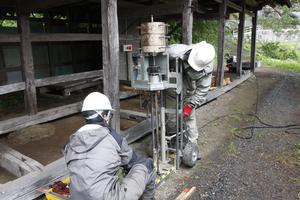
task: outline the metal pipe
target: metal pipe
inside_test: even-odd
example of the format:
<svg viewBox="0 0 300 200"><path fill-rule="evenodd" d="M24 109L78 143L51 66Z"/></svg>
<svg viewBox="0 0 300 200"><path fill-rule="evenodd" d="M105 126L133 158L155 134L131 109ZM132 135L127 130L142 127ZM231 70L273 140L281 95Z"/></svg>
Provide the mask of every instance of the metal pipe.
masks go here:
<svg viewBox="0 0 300 200"><path fill-rule="evenodd" d="M155 130L156 135L155 135L157 151L157 170L158 174L160 173L159 160L158 152L160 148L159 147L159 139L158 135L159 131L159 124L158 109L158 101L157 92L154 92L155 108L156 125L156 132Z"/></svg>
<svg viewBox="0 0 300 200"><path fill-rule="evenodd" d="M164 90L160 91L160 95L161 101L160 100L161 112L160 116L161 118L161 159L162 163L165 163L166 161L166 137L165 133L166 135L165 122L165 112L164 95L164 91L162 91Z"/></svg>
<svg viewBox="0 0 300 200"><path fill-rule="evenodd" d="M153 159L154 163L157 159L156 160L157 155L155 141L156 141L155 139L155 135L154 120L154 109L153 102L154 104L153 96L153 92L150 92L150 97L151 113L151 122L152 138L152 151ZM156 164L157 166L157 163Z"/></svg>
<svg viewBox="0 0 300 200"><path fill-rule="evenodd" d="M178 108L179 102L178 103L179 99L178 95L179 97L178 93L176 96L176 168L178 171L179 167L180 160L179 149L179 125L178 121L179 122Z"/></svg>

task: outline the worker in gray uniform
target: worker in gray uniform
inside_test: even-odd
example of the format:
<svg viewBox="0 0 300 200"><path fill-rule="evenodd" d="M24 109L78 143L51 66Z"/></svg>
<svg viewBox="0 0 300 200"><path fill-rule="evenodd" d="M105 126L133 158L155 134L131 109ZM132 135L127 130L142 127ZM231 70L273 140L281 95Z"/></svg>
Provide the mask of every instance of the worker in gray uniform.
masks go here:
<svg viewBox="0 0 300 200"><path fill-rule="evenodd" d="M170 59L178 58L182 60L183 64L183 88L184 96L183 117L186 126L188 142L197 144L198 136L198 131L195 112L195 109L201 105L205 100L211 84L212 78L213 64L215 53L214 47L210 44L203 41L193 45L178 44L170 45L167 51L168 51ZM174 95L170 95L170 93L167 93L167 103L174 100ZM175 126L167 124L167 131L169 126ZM198 154L198 158L200 158L199 153Z"/></svg>
<svg viewBox="0 0 300 200"><path fill-rule="evenodd" d="M112 108L109 100L105 95L98 92L92 92L83 101L82 111L87 123L71 136L68 142L65 146L64 153L66 163L69 170L71 179L70 188L71 199L76 200L136 200L140 199L149 200L154 199L156 173L151 159L139 157L127 143L125 138L120 135L109 126L109 122L112 115ZM117 173L121 166L129 172L123 178L118 176Z"/></svg>

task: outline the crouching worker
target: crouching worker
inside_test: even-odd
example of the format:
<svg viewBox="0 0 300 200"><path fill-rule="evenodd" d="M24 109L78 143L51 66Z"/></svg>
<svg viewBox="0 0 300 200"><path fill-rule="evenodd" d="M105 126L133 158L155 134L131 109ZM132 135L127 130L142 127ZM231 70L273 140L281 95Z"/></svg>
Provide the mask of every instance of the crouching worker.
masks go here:
<svg viewBox="0 0 300 200"><path fill-rule="evenodd" d="M136 155L132 148L128 146L126 139L114 131L109 125L112 109L109 99L105 95L98 92L92 92L84 100L82 108L82 112L86 120L86 124L71 136L65 147L64 154L67 165L70 172L71 182L70 187L71 199L78 200L135 200L142 199L147 200L154 199L156 171L153 167L153 163L151 159L142 158ZM118 177L117 172L121 166L128 171L127 175L123 178Z"/></svg>

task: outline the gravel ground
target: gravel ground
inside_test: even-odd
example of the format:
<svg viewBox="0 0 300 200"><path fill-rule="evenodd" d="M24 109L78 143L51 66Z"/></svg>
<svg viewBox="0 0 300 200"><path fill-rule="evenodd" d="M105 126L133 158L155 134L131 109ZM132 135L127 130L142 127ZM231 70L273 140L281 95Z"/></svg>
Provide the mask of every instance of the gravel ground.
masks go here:
<svg viewBox="0 0 300 200"><path fill-rule="evenodd" d="M199 199L211 200L216 199L300 199L300 130L294 130L288 134L285 129L270 128L266 129L254 129L251 138L251 130L245 130L241 127L256 125L254 126L262 126L253 116L245 115L248 113L257 114L262 121L274 125L282 125L300 123L300 74L287 73L268 69L259 69L254 77L230 92L224 95L215 101L197 110L197 116L200 134L199 141L202 154L202 158L193 169L182 169L167 180L157 191L157 199L174 199L186 187L197 186L197 191L193 197L194 200Z"/></svg>

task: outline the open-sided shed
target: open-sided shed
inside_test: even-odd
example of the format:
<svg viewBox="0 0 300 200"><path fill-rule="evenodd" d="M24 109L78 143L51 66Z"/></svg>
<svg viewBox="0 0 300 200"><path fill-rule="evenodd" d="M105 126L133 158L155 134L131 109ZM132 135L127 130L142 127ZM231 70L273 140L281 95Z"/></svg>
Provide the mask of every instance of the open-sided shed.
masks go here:
<svg viewBox="0 0 300 200"><path fill-rule="evenodd" d="M75 113L79 111L80 102L40 111L37 104L37 88L72 81L81 81L86 79L97 78L103 79L103 91L110 99L116 111L114 118L114 127L119 128L120 113L119 90L119 79L127 73L124 52L120 52L120 45L130 41L134 44L134 36L128 34L130 28L153 15L158 19L163 20L176 19L182 21L182 42L186 44L192 44L193 20L210 19L219 19L219 26L218 45L217 54L218 58L216 79L219 89L209 95L209 99L215 98L248 78L250 74L242 75L243 33L246 14L252 17L251 68L253 74L255 66L255 49L257 13L265 5L273 6L277 4L291 6L290 0L183 0L57 0L0 0L0 19L5 20L17 21L17 27L10 29L0 30L0 59L1 63L0 74L1 85L0 90L0 95L21 91L24 91L26 114L22 116L0 122L0 134L7 133L31 125L48 121ZM2 158L0 164L7 163L7 167L16 166L12 169L22 169L24 173L15 172L21 178L0 186L0 199L23 199L34 198L40 194L34 190L54 180L65 176L67 172L63 160L59 160L47 166L42 167L34 161L28 162L29 158L24 160L19 154L11 149L3 147L3 152L12 152L11 155L17 155ZM239 13L239 23L237 57L237 75L240 79L231 85L223 87L224 67L224 32L226 18L232 13ZM24 170L28 166L33 166L28 170ZM15 55L11 59L9 55Z"/></svg>

